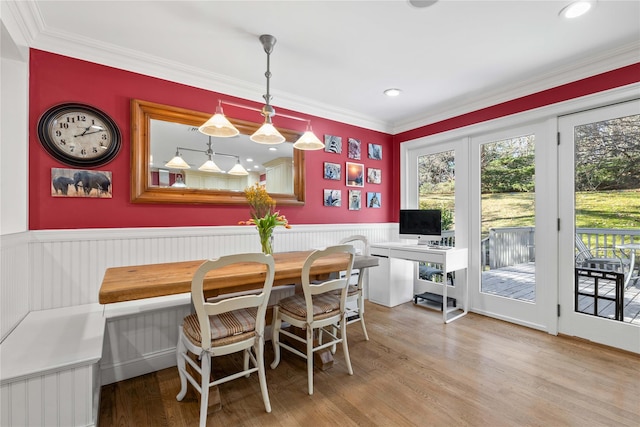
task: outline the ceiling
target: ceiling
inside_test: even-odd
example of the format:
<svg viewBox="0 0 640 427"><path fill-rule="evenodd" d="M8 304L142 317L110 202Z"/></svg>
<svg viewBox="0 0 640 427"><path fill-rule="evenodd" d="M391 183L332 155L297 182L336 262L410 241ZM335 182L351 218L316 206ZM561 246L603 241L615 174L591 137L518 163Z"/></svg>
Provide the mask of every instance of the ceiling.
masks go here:
<svg viewBox="0 0 640 427"><path fill-rule="evenodd" d="M257 36L270 33L278 39L271 57L271 92L276 110L280 107L394 134L456 115L640 61L640 1L599 1L589 14L571 21L559 17L559 11L571 1L464 1L440 0L426 8L415 8L407 0L386 1L68 1L4 2L15 20L8 30L16 34L16 27L28 46L179 82L259 102L266 89L266 56ZM382 94L386 88L401 88L401 95L392 99Z"/></svg>

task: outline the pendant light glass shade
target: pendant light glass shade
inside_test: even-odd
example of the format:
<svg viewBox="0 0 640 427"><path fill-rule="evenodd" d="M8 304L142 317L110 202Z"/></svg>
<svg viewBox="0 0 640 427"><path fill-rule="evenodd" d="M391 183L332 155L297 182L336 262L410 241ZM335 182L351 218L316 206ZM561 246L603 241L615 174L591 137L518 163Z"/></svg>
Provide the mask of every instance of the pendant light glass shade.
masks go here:
<svg viewBox="0 0 640 427"><path fill-rule="evenodd" d="M285 141L285 137L280 134L280 133L273 125L270 121L266 121L255 133L250 136L250 140L257 143L264 144L279 144Z"/></svg>
<svg viewBox="0 0 640 427"><path fill-rule="evenodd" d="M233 168L228 171L228 174L233 175L245 176L249 174L248 173L244 167L240 164L240 160L238 159L236 164Z"/></svg>
<svg viewBox="0 0 640 427"><path fill-rule="evenodd" d="M190 169L190 167L183 159L180 155L179 152L176 152L176 156L169 161L169 162L165 164L165 168L166 167L174 169Z"/></svg>
<svg viewBox="0 0 640 427"><path fill-rule="evenodd" d="M219 100L219 104L216 109L216 113L202 125L198 129L201 133L212 136L219 137L232 137L239 134L239 130L225 117Z"/></svg>
<svg viewBox="0 0 640 427"><path fill-rule="evenodd" d="M323 149L325 146L323 142L318 139L316 135L312 131L311 126L309 125L303 135L294 143L293 148L301 150L316 150Z"/></svg>
<svg viewBox="0 0 640 427"><path fill-rule="evenodd" d="M223 172L212 159L209 159L202 165L198 168L200 171L209 172L219 173Z"/></svg>

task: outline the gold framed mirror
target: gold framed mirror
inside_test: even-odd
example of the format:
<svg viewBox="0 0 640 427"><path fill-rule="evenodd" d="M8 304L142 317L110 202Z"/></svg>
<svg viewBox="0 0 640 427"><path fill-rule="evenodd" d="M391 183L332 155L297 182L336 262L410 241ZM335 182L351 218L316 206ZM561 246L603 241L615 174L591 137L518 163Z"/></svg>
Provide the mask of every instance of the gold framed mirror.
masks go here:
<svg viewBox="0 0 640 427"><path fill-rule="evenodd" d="M207 146L212 149L216 164L230 159L239 163L241 158L246 161L246 152L252 153L252 157L259 157L262 150L268 150L270 146L248 142L244 150L240 149L251 134L262 124L228 118L240 132L239 137L225 138L211 138L197 131L198 127L208 120L212 114L140 100L131 99L131 202L136 203L210 204L238 205L247 204L243 189L257 182L264 182L269 193L277 205L305 205L305 190L304 151L292 148L292 143L300 137L301 132L277 128L287 141L274 147L276 152L272 159L260 157L261 161L245 169L251 171L243 178L224 173L201 172L196 165L207 160ZM198 156L185 170L166 167L166 163L177 152L186 159L187 154ZM180 132L163 138L160 133ZM184 181L186 185L176 186L176 181ZM170 146L171 154L166 153Z"/></svg>

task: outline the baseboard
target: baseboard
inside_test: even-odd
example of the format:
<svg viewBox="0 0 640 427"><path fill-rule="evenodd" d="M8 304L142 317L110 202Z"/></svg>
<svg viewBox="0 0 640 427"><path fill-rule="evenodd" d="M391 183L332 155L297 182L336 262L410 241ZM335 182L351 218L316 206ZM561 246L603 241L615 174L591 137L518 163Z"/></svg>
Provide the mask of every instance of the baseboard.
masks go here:
<svg viewBox="0 0 640 427"><path fill-rule="evenodd" d="M121 363L101 367L101 385L106 385L136 377L142 375L171 367L177 365L175 347L151 354L147 354L137 359Z"/></svg>
<svg viewBox="0 0 640 427"><path fill-rule="evenodd" d="M543 325L531 322L524 321L508 316L497 314L493 312L482 310L473 309L469 309L469 313L470 312L478 314L497 319L511 323L546 332L549 332L547 327Z"/></svg>

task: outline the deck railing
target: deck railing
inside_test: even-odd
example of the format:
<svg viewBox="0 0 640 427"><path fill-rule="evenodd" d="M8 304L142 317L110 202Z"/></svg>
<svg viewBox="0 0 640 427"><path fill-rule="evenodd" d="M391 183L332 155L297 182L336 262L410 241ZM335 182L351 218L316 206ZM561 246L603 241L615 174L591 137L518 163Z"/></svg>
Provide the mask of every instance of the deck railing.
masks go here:
<svg viewBox="0 0 640 427"><path fill-rule="evenodd" d="M481 241L481 263L483 271L508 266L535 261L534 227L506 227L490 229L489 236ZM640 230L634 229L576 228L576 233L583 241L588 248L594 248L613 247L630 243L640 243Z"/></svg>
<svg viewBox="0 0 640 427"><path fill-rule="evenodd" d="M503 228L494 228L490 229L488 238L482 240L482 264L483 270L492 269L535 261L535 243L534 239L535 231L535 227L505 227Z"/></svg>
<svg viewBox="0 0 640 427"><path fill-rule="evenodd" d="M612 229L590 228L577 228L576 233L582 240L588 248L610 248L619 246L624 244L635 243L640 243L640 229Z"/></svg>
<svg viewBox="0 0 640 427"><path fill-rule="evenodd" d="M455 230L443 230L441 234L440 246L441 245L453 247L455 246Z"/></svg>

